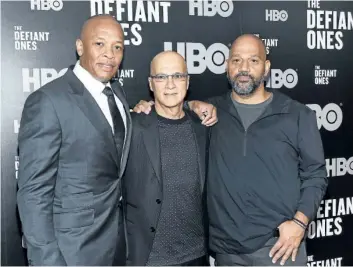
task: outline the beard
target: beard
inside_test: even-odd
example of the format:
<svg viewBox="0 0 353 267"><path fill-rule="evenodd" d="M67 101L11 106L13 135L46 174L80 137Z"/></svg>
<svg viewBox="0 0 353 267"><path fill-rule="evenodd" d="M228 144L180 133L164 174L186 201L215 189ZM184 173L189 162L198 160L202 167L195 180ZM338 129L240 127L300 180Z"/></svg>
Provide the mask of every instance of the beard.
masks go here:
<svg viewBox="0 0 353 267"><path fill-rule="evenodd" d="M259 87L264 81L265 79L265 75L263 74L262 76L257 79L253 76L248 73L243 71L244 72L239 72L238 74L233 77L230 77L228 71L227 73L227 77L230 84L232 88L235 92L237 95L244 96L251 96ZM249 80L245 81L239 81L238 77L242 77L240 76L248 78L247 79Z"/></svg>

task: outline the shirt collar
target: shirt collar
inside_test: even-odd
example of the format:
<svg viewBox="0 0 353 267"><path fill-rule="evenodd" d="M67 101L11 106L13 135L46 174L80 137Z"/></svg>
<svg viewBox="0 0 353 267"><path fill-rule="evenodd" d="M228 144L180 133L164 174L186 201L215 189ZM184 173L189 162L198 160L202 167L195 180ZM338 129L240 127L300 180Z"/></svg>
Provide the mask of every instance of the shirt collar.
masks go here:
<svg viewBox="0 0 353 267"><path fill-rule="evenodd" d="M74 73L77 77L84 85L89 92L93 95L100 95L103 91L106 86L111 87L110 82L106 84L104 84L95 78L85 69L80 65L80 61L78 60L75 65L74 69L73 70Z"/></svg>

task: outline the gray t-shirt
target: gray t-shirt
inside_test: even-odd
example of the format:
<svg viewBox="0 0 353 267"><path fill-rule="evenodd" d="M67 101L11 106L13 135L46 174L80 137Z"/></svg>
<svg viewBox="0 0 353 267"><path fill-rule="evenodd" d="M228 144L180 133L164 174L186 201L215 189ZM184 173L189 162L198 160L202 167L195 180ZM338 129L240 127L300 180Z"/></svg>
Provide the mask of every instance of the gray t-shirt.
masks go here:
<svg viewBox="0 0 353 267"><path fill-rule="evenodd" d="M231 97L233 103L242 121L245 130L247 130L250 125L262 114L267 106L271 103L273 98L273 94L271 94L271 96L265 101L261 103L257 104L246 104L240 103L236 101Z"/></svg>

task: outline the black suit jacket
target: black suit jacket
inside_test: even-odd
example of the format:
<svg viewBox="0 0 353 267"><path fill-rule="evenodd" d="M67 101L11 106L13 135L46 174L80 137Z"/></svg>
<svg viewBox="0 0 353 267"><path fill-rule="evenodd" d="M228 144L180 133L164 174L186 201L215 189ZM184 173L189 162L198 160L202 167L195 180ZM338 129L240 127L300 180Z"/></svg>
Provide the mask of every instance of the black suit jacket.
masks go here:
<svg viewBox="0 0 353 267"><path fill-rule="evenodd" d="M132 113L133 131L128 162L123 180L125 195L126 214L127 222L128 256L127 265L146 265L152 246L161 210L163 190L162 184L159 136L157 114L153 109L150 115ZM201 175L201 190L203 198L204 221L206 236L208 232L208 225L206 213L205 182L208 154L208 128L202 125L200 119L192 112L186 111L186 116L189 116L192 120L193 129L199 157L199 172Z"/></svg>

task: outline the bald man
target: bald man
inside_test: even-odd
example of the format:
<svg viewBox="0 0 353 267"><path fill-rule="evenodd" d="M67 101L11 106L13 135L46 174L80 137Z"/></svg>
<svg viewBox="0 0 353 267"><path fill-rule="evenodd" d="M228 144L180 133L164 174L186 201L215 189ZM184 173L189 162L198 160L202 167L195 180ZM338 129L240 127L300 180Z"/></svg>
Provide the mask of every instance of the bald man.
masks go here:
<svg viewBox="0 0 353 267"><path fill-rule="evenodd" d="M114 18L107 16L96 16L89 19L84 23L80 37L76 42L77 53L80 59L75 66L71 66L65 75L42 87L27 98L23 111L18 139L21 165L19 171L18 190L18 204L30 265L70 266L99 265L109 266L113 264L114 255L126 258L124 251L116 250L122 227L119 199L121 198L121 178L125 168L131 137L131 120L128 107L123 90L110 80L115 75L123 57L124 37L121 27Z"/></svg>
<svg viewBox="0 0 353 267"><path fill-rule="evenodd" d="M327 183L324 154L320 134L317 128L315 113L304 105L275 90L265 90L264 81L270 69L270 62L266 57L265 47L261 39L253 35L246 34L237 38L232 45L226 67L227 76L232 89L230 93L209 100L217 109L218 123L211 127L207 184L208 213L210 225L209 232L210 250L216 253L216 263L221 266L276 265L306 265L305 233L309 222L313 219L326 190ZM188 104L193 111L199 114L203 110L205 103L191 100ZM148 110L148 103L140 103L137 108L141 111Z"/></svg>
<svg viewBox="0 0 353 267"><path fill-rule="evenodd" d="M183 104L189 85L189 77L183 57L174 52L162 52L152 59L149 81L150 89L154 95L155 105L150 115L133 113L133 132L129 157L123 181L126 192L127 218L127 232L129 247L127 265L148 266L156 265L161 266L171 265L194 266L203 266L208 265L207 252L207 220L205 210L205 179L208 139L208 128L201 124L198 116L192 112L183 110Z"/></svg>
<svg viewBox="0 0 353 267"><path fill-rule="evenodd" d="M215 252L217 265L239 265L243 266L254 265L283 265L306 266L305 234L309 222L313 219L326 190L327 182L323 147L314 112L304 105L275 90L265 90L264 81L270 69L270 62L266 57L265 46L259 38L253 35L246 34L236 39L232 45L226 67L227 75L232 91L223 96L210 100L218 109L218 123L211 128L210 155L208 174L208 210L210 221L210 249ZM188 104L195 112L201 109L202 103L193 101Z"/></svg>

